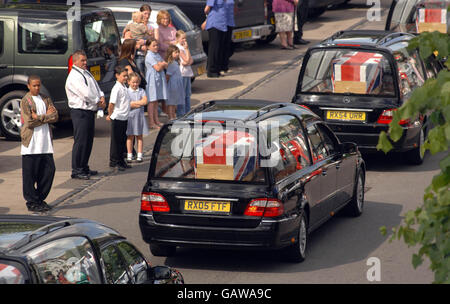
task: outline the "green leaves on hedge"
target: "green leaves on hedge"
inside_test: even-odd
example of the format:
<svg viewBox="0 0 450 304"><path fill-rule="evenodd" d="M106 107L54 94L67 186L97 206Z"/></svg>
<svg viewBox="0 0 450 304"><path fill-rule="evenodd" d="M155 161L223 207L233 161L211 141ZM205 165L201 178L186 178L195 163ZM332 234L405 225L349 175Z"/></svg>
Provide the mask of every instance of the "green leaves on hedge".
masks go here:
<svg viewBox="0 0 450 304"><path fill-rule="evenodd" d="M446 155L439 163L441 172L433 177L431 185L427 187L423 197L423 205L415 210L406 213L401 225L392 229L393 234L390 240L401 239L409 246L419 245L419 252L412 255L412 264L415 269L422 264L425 257L431 262L430 268L434 273L434 283L450 283L450 156L449 152L450 138L450 71L442 70L436 78L427 80L422 87L415 89L410 99L401 106L394 114L393 119L389 126L388 133L384 132L380 133L377 149L386 153L392 149L392 143L401 138L404 129L399 125L400 119L410 119L413 123L420 116L429 116L429 121L424 124L428 131L427 138L422 148L428 150L433 154L446 151ZM448 35L435 32L433 33L423 33L410 41L409 48L413 49L418 48L421 58L427 58L437 51L437 59L450 58L450 39ZM381 227L380 231L383 235L387 234L386 227ZM450 59L446 59L446 65L450 69Z"/></svg>

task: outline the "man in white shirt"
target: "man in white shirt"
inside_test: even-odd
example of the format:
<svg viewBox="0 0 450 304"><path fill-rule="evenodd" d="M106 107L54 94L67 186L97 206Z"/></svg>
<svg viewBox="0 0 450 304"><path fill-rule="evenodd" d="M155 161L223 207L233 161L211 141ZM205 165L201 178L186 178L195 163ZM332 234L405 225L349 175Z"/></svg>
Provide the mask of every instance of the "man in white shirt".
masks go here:
<svg viewBox="0 0 450 304"><path fill-rule="evenodd" d="M23 194L28 210L34 212L44 212L52 209L45 201L51 189L55 173L55 166L53 156L53 148L49 123L55 123L58 119L58 113L50 98L40 94L41 81L39 76L31 75L28 79L28 86L29 92L21 99L21 116L22 120L21 137L22 143L21 147Z"/></svg>
<svg viewBox="0 0 450 304"><path fill-rule="evenodd" d="M82 50L78 50L72 55L73 65L66 81L65 89L68 99L68 104L71 109L71 117L73 125L74 135L74 143L72 151L72 178L88 180L91 175L95 175L99 172L90 169L88 165L89 160L92 149L95 129L95 116L98 108L105 109L106 105L104 94L93 76L87 69L87 58L86 53Z"/></svg>

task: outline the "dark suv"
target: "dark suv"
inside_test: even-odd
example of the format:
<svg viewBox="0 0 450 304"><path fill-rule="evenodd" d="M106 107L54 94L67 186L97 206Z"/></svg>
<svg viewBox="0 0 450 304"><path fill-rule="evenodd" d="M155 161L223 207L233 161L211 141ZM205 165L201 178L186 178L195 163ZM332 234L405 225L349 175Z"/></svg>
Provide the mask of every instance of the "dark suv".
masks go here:
<svg viewBox="0 0 450 304"><path fill-rule="evenodd" d="M339 210L345 207L354 217L363 213L365 165L354 143L341 143L321 119L310 111L298 105L257 100L221 100L209 102L199 106L182 118L166 124L159 132L154 148L147 181L142 192L139 222L143 240L150 244L151 253L156 256L168 256L174 254L177 246L189 246L246 249L284 249L288 260L298 262L305 260L308 233L317 228Z"/></svg>
<svg viewBox="0 0 450 304"><path fill-rule="evenodd" d="M69 69L71 54L78 49L84 49L88 57L88 67L100 85L107 98L114 83L113 71L107 71L106 65L117 55L120 44L120 37L114 17L111 11L103 8L84 6L80 7L80 18L75 18L77 11L73 8L65 5L39 4L8 4L0 6L0 132L9 139L20 139L21 122L20 117L20 101L27 90L27 79L30 74L38 74L42 80L41 92L52 98L62 120L71 117L64 88Z"/></svg>
<svg viewBox="0 0 450 304"><path fill-rule="evenodd" d="M0 284L125 284L184 283L183 277L177 270L163 266L152 267L143 255L130 243L116 231L102 224L90 220L64 217L37 216L23 215L0 215Z"/></svg>

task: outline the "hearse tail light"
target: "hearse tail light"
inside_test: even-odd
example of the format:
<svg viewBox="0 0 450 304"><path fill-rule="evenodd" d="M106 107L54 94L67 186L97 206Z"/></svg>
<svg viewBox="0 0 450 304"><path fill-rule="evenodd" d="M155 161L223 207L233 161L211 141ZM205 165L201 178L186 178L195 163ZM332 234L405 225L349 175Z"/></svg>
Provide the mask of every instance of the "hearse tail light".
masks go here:
<svg viewBox="0 0 450 304"><path fill-rule="evenodd" d="M150 192L143 192L141 196L141 211L158 212L169 212L170 208L165 198L161 194Z"/></svg>
<svg viewBox="0 0 450 304"><path fill-rule="evenodd" d="M71 55L68 60L68 74L71 72L73 64L73 56Z"/></svg>
<svg viewBox="0 0 450 304"><path fill-rule="evenodd" d="M380 116L379 117L377 121L378 124L388 124L392 121L394 112L395 111L398 109L387 109L389 110L384 110ZM403 126L409 126L411 123L410 119L403 119L401 120L400 120L399 124Z"/></svg>
<svg viewBox="0 0 450 304"><path fill-rule="evenodd" d="M264 217L275 217L283 214L284 210L283 204L280 200L269 198L259 198L257 199L253 199L248 205L243 215L249 216Z"/></svg>

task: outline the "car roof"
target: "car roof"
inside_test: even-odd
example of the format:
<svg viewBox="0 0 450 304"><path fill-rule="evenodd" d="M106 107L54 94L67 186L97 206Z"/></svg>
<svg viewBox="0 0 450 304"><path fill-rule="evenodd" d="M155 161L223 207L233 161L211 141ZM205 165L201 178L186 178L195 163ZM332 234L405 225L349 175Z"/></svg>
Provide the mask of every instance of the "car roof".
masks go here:
<svg viewBox="0 0 450 304"><path fill-rule="evenodd" d="M244 121L255 120L264 115L283 108L288 111L295 111L301 116L311 116L319 118L315 114L308 110L295 104L286 102L282 103L277 103L272 101L253 99L226 99L224 100L212 100L196 107L177 121L190 121L199 120L197 115L201 114L201 120L206 121L212 120L225 121Z"/></svg>
<svg viewBox="0 0 450 304"><path fill-rule="evenodd" d="M0 15L16 16L21 15L27 15L31 17L41 17L51 18L60 17L67 18L67 11L73 7L64 4L54 3L9 3L7 4L0 4ZM104 8L91 5L86 5L82 4L81 7L81 15L89 14L95 12L103 11L108 10Z"/></svg>
<svg viewBox="0 0 450 304"><path fill-rule="evenodd" d="M395 32L391 31L373 30L352 30L350 31L340 31L318 44L316 47L332 47L336 46L353 47L362 48L360 47L377 48L386 48L390 45L396 42L401 41L408 40L414 38L415 36L409 33Z"/></svg>
<svg viewBox="0 0 450 304"><path fill-rule="evenodd" d="M164 3L152 2L151 3L140 1L98 1L100 2L95 2L91 3L91 5L100 6L98 7L117 8L122 8L130 11L135 9L138 10L144 4L149 4L153 10L172 9L176 7L176 5Z"/></svg>
<svg viewBox="0 0 450 304"><path fill-rule="evenodd" d="M100 223L88 219L64 217L25 215L0 215L0 253L11 255L20 255L30 249L40 245L52 239L62 237L68 235L76 235L83 236L100 243L107 238L124 238L115 230Z"/></svg>

